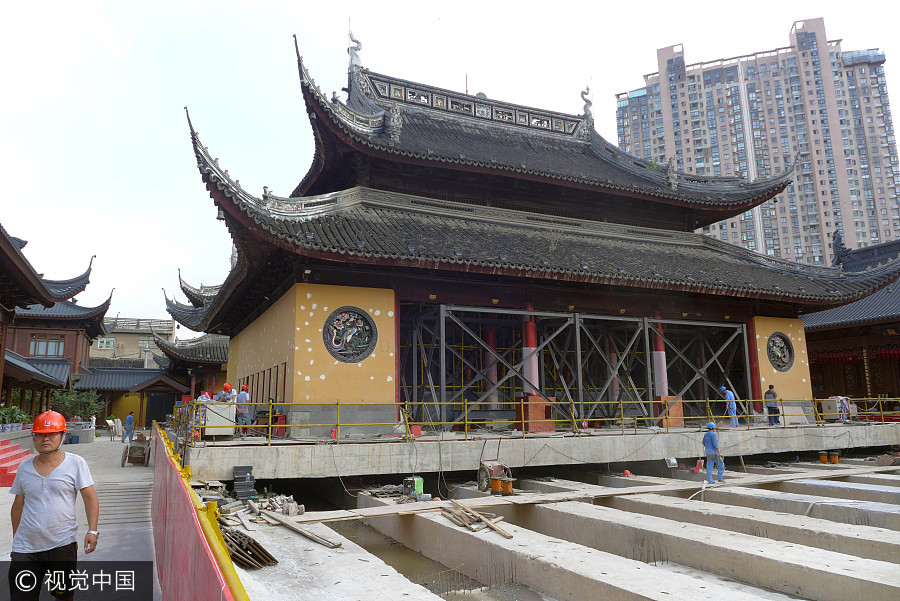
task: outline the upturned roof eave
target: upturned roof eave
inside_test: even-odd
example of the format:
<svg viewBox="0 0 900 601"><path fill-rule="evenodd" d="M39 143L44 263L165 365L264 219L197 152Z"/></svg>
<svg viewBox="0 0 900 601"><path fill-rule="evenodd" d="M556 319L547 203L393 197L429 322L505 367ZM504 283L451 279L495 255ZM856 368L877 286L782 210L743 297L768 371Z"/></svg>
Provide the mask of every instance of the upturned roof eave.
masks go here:
<svg viewBox="0 0 900 601"><path fill-rule="evenodd" d="M165 355L171 359L184 362L208 365L220 365L227 362L227 356L223 359L214 357L206 358L201 358L186 354L178 347L177 343L172 343L155 335L156 343L158 347Z"/></svg>
<svg viewBox="0 0 900 601"><path fill-rule="evenodd" d="M86 271L77 277L66 280L52 280L44 279L34 268L24 255L21 249L24 244L16 243L0 224L0 263L7 275L18 285L31 302L24 303L24 307L30 304L40 304L48 308L56 303L73 297L84 290L89 282L89 278L92 267L92 259Z"/></svg>

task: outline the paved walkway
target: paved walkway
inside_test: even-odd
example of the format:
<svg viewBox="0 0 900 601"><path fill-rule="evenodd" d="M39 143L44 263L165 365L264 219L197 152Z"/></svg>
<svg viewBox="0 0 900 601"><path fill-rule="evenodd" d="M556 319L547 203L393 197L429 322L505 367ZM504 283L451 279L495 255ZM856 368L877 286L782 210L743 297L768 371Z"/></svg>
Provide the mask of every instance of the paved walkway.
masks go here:
<svg viewBox="0 0 900 601"><path fill-rule="evenodd" d="M99 528L101 535L96 551L89 555L84 555L81 550L87 525L83 504L79 498L76 506L79 524L79 560L121 560L154 561L154 544L151 520L151 500L153 481L153 465L146 467L131 464L121 467L121 461L124 445L118 440L112 440L107 435L95 438L94 443L62 446L62 450L84 457L90 468L94 480L100 506ZM13 498L7 487L0 490L0 560L8 560L12 542L11 524L8 517ZM154 600L162 599L154 568Z"/></svg>

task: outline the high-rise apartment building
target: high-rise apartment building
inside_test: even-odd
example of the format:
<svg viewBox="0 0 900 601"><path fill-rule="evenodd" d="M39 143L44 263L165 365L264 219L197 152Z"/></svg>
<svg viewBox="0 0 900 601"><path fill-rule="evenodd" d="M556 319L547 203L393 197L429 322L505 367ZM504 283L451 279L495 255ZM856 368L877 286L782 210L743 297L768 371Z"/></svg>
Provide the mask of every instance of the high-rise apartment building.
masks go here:
<svg viewBox="0 0 900 601"><path fill-rule="evenodd" d="M735 218L703 228L703 233L768 255L799 262L827 265L833 263L832 234L840 230L849 249L900 239L900 209L896 188L900 181L897 149L883 66L886 57L878 49L843 51L840 40L828 40L822 18L793 23L789 46L726 59L688 64L681 45L658 49L658 72L644 76L645 87L617 95L618 146L637 156L660 163L674 160L677 168L687 174L737 177L751 180L778 175L796 162L794 183L774 199Z"/></svg>

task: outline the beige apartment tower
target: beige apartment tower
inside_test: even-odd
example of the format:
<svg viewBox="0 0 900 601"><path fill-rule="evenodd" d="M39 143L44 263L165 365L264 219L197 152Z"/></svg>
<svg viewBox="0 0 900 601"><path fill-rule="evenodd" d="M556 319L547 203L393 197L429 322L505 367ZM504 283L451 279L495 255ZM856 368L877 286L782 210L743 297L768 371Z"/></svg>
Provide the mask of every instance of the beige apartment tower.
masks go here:
<svg viewBox="0 0 900 601"><path fill-rule="evenodd" d="M738 217L703 228L703 233L764 254L796 262L829 265L833 262L832 236L839 231L848 249L900 239L900 209L897 196L898 156L883 65L886 56L877 49L844 51L840 41L826 38L823 18L795 22L789 34L790 46L725 59L687 64L681 44L657 50L658 72L644 76L645 87L617 95L618 145L635 155L662 163L671 160L686 174L723 176L752 180L776 176L798 161L793 184L777 197Z"/></svg>

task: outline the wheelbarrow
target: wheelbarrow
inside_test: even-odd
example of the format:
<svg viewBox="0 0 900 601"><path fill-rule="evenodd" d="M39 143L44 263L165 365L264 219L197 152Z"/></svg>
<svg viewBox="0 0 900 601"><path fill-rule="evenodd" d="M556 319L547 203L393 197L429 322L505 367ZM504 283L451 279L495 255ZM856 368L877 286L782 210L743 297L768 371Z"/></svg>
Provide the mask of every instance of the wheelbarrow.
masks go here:
<svg viewBox="0 0 900 601"><path fill-rule="evenodd" d="M122 456L121 466L125 467L126 463L130 463L138 465L149 466L150 458L150 437L141 432L136 435L133 441L124 448Z"/></svg>

